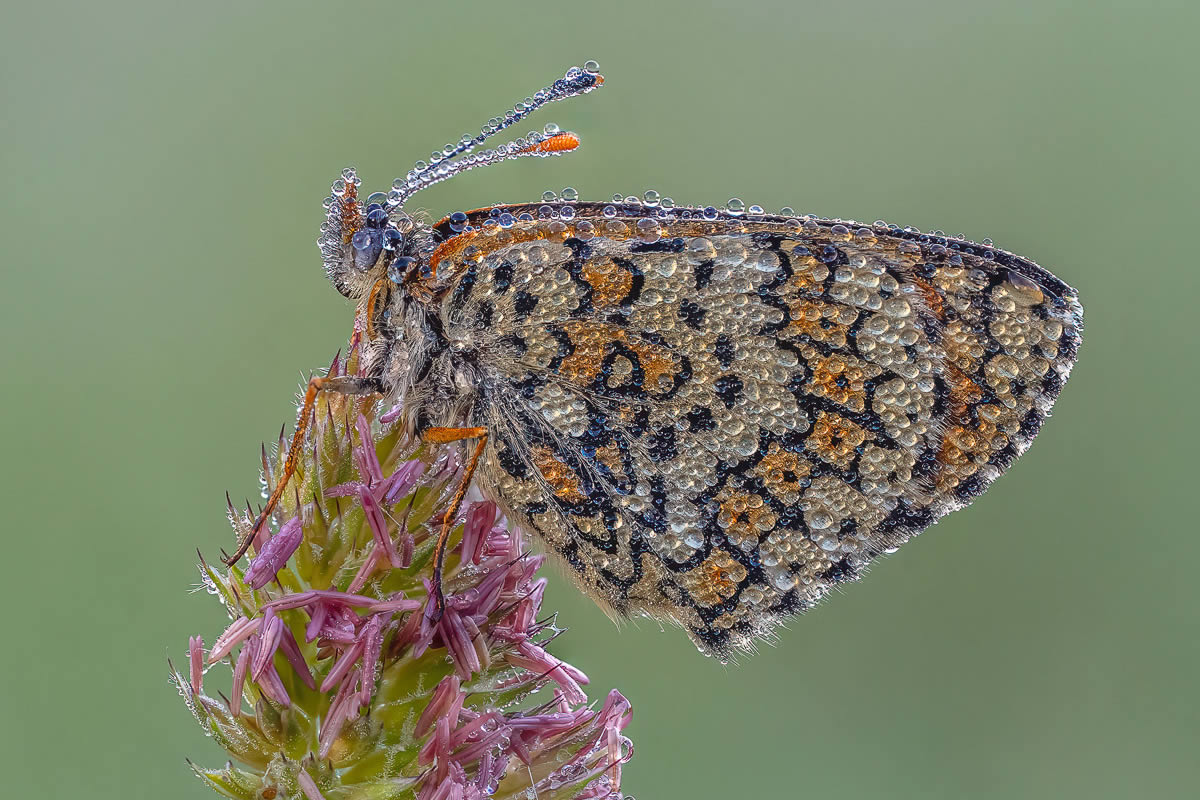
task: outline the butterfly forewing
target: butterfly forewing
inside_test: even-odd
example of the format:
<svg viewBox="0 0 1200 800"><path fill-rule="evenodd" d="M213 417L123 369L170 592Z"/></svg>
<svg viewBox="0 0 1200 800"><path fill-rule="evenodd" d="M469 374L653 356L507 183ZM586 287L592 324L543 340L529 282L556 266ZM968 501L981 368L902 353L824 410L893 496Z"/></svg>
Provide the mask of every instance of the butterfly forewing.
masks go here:
<svg viewBox="0 0 1200 800"><path fill-rule="evenodd" d="M443 287L441 314L449 340L467 342L479 377L469 423L490 430L481 484L517 522L538 533L592 595L620 614L641 613L682 624L704 651L724 656L819 600L833 585L857 577L867 563L981 493L1031 442L1073 364L1079 340L1082 310L1072 289L1029 261L986 246L891 228L825 220L685 212L664 221L652 208L576 203L558 207L510 206L473 212L458 231L440 223L436 270Z"/></svg>

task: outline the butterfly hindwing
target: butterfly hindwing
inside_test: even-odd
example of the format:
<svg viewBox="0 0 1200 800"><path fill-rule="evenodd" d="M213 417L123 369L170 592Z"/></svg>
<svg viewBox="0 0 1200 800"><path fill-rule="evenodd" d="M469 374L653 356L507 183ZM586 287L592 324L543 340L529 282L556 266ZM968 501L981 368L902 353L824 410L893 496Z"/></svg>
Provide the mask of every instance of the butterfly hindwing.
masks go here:
<svg viewBox="0 0 1200 800"><path fill-rule="evenodd" d="M590 590L620 614L643 613L681 623L703 650L719 654L750 645L782 618L811 606L836 584L857 577L866 564L978 495L1030 444L1075 360L1082 312L1074 291L1029 261L979 245L833 221L769 218L681 220L662 225L639 212L605 216L596 205L578 204L573 225L555 233L534 220L453 240L438 268L451 284L442 306L448 335L471 341L480 378L474 421L492 432L481 483L517 522L537 532Z"/></svg>

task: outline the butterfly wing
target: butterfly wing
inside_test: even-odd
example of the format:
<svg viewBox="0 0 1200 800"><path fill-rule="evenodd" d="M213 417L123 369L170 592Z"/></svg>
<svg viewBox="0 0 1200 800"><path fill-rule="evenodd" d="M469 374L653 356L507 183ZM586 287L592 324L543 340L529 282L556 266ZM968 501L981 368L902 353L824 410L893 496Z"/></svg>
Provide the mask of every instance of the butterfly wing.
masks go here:
<svg viewBox="0 0 1200 800"><path fill-rule="evenodd" d="M472 213L470 230L448 238L439 251L439 273L453 276L441 310L449 335L472 343L479 393L472 422L492 432L480 483L521 526L538 533L590 593L619 614L641 613L683 624L702 651L720 655L749 646L779 621L814 604L836 584L858 577L867 564L978 495L1030 445L1072 367L1080 339L1082 309L1072 288L1027 260L974 243L828 220L689 215L664 222L650 209L574 204L557 219L537 218L536 207L506 207L512 226L495 225L496 211Z"/></svg>

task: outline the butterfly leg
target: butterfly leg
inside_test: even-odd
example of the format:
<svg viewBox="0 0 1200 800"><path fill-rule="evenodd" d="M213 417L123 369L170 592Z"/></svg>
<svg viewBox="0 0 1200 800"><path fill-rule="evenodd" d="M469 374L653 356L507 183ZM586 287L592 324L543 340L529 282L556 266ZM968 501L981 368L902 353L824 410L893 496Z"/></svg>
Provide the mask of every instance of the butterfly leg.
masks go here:
<svg viewBox="0 0 1200 800"><path fill-rule="evenodd" d="M291 444L286 457L282 473L264 508L260 512L251 528L238 544L235 552L223 561L229 566L233 566L248 549L279 501L288 482L294 473L303 440L312 416L318 394L322 391L330 391L347 395L368 395L380 391L377 379L352 376L339 376L332 378L312 377L308 384Z"/></svg>
<svg viewBox="0 0 1200 800"><path fill-rule="evenodd" d="M453 523L460 508L488 439L488 431L486 427L464 428L451 428L435 427L427 430L421 435L424 442L437 443L447 443L472 439L479 440L463 474L462 480L443 519L443 525L435 546L434 555L434 568L431 593L434 599L433 621L440 619L444 609L444 596L442 590L442 578L445 553Z"/></svg>

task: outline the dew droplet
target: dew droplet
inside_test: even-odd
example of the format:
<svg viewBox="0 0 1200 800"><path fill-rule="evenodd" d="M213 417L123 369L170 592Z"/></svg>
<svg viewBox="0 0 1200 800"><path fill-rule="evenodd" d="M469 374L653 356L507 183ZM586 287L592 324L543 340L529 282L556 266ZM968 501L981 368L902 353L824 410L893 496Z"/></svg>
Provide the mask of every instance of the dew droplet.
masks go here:
<svg viewBox="0 0 1200 800"><path fill-rule="evenodd" d="M404 237L397 229L389 227L383 233L382 243L385 250L392 251L398 249L402 246Z"/></svg>
<svg viewBox="0 0 1200 800"><path fill-rule="evenodd" d="M638 238L643 243L651 244L658 241L661 237L661 229L659 223L653 219L648 218L638 220L636 225Z"/></svg>
<svg viewBox="0 0 1200 800"><path fill-rule="evenodd" d="M564 187L561 193L562 200L569 202L574 202L578 200L578 191L572 187Z"/></svg>
<svg viewBox="0 0 1200 800"><path fill-rule="evenodd" d="M732 215L741 215L745 210L745 203L739 198L733 197L725 204L725 210Z"/></svg>
<svg viewBox="0 0 1200 800"><path fill-rule="evenodd" d="M654 190L646 190L643 194L643 203L648 207L656 207L659 205L661 198L660 194Z"/></svg>
<svg viewBox="0 0 1200 800"><path fill-rule="evenodd" d="M403 281L408 271L416 261L414 257L402 256L396 258L388 268L388 279L395 283L399 284Z"/></svg>

